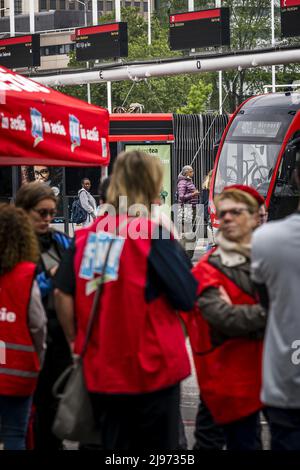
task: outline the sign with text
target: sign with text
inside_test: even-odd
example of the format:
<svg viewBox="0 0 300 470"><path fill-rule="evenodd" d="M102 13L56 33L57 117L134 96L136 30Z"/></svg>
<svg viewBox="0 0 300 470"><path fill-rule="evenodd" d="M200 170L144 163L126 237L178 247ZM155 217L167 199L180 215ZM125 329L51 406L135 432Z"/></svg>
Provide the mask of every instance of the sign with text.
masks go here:
<svg viewBox="0 0 300 470"><path fill-rule="evenodd" d="M20 36L0 39L0 64L9 68L14 68L29 67L40 66L40 34L34 34L32 35Z"/></svg>
<svg viewBox="0 0 300 470"><path fill-rule="evenodd" d="M162 163L163 169L163 179L162 186L160 194L161 204L167 205L164 208L166 213L169 213L169 209L172 203L171 198L171 146L168 144L135 144L125 144L125 151L138 150L147 153L152 156L158 157Z"/></svg>
<svg viewBox="0 0 300 470"><path fill-rule="evenodd" d="M300 35L300 0L281 0L281 37L291 37Z"/></svg>
<svg viewBox="0 0 300 470"><path fill-rule="evenodd" d="M81 28L76 29L75 33L76 41L76 59L77 61L101 59L121 57L126 57L128 54L128 47L127 22L120 22L118 23L113 23Z"/></svg>
<svg viewBox="0 0 300 470"><path fill-rule="evenodd" d="M215 46L230 45L230 27L229 8L214 8L216 9L203 10L176 14L169 16L169 35L170 49L177 50Z"/></svg>

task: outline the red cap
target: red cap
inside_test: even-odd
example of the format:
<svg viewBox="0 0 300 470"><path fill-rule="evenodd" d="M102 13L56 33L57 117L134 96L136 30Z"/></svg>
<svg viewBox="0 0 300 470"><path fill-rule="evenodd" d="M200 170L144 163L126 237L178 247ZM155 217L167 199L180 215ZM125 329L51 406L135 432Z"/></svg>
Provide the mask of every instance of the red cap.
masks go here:
<svg viewBox="0 0 300 470"><path fill-rule="evenodd" d="M235 185L227 186L224 189L224 191L228 190L232 190L236 189L242 191L243 191L249 194L258 202L259 206L260 206L265 203L265 200L263 196L259 194L257 190L256 190L252 187L246 185L234 184Z"/></svg>

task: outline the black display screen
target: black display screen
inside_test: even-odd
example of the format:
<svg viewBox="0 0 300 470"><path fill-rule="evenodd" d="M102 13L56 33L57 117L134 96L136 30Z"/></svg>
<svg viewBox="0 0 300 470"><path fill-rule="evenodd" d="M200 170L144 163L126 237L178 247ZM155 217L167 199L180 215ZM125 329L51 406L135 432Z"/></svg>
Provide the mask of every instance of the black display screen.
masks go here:
<svg viewBox="0 0 300 470"><path fill-rule="evenodd" d="M300 0L281 0L281 37L291 37L300 35Z"/></svg>
<svg viewBox="0 0 300 470"><path fill-rule="evenodd" d="M40 64L40 34L30 35L13 37L2 39L0 41L0 65L10 68L30 67L39 66Z"/></svg>
<svg viewBox="0 0 300 470"><path fill-rule="evenodd" d="M120 57L126 57L128 54L128 46L127 23L123 22L107 24L76 29L76 60L80 61Z"/></svg>
<svg viewBox="0 0 300 470"><path fill-rule="evenodd" d="M236 126L232 134L233 137L255 137L272 138L276 138L280 128L283 122L271 121L239 121Z"/></svg>
<svg viewBox="0 0 300 470"><path fill-rule="evenodd" d="M169 35L170 49L177 50L215 46L230 45L230 27L229 8L218 8L214 9L204 10L182 13L169 16Z"/></svg>

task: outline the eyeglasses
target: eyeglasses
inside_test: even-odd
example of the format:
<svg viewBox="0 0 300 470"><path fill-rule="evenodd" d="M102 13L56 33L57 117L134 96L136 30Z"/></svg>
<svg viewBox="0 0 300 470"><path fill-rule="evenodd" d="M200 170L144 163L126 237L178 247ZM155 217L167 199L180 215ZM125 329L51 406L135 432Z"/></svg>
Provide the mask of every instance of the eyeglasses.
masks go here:
<svg viewBox="0 0 300 470"><path fill-rule="evenodd" d="M45 177L49 174L49 170L47 169L43 169L40 171L36 170L34 171L34 175L37 176Z"/></svg>
<svg viewBox="0 0 300 470"><path fill-rule="evenodd" d="M220 211L217 215L219 219L223 219L228 212L232 217L237 217L239 216L245 211L249 212L250 211L246 208L235 208L237 209L232 209Z"/></svg>
<svg viewBox="0 0 300 470"><path fill-rule="evenodd" d="M57 213L56 209L49 209L51 210L45 209L32 209L34 212L38 213L41 218L47 218L49 215L51 218L55 217L55 216Z"/></svg>

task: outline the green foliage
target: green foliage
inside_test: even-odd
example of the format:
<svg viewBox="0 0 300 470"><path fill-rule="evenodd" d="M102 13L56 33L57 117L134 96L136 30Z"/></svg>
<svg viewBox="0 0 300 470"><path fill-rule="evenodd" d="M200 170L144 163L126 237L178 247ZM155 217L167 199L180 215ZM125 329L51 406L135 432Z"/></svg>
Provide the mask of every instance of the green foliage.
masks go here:
<svg viewBox="0 0 300 470"><path fill-rule="evenodd" d="M112 83L112 91L113 107L120 106L128 107L131 102L140 102L144 107L144 112L200 112L209 109L218 110L219 103L218 90L218 72L202 73L200 82L199 75L182 75L167 77L154 78L137 82L125 81ZM171 51L168 44L168 33L169 15L173 13L187 10L187 0L159 0L157 4L157 9L152 18L152 45L148 46L147 29L147 23L143 17L136 8L122 8L122 21L128 22L129 48L128 61L143 61L182 56L183 52ZM270 0L261 0L257 2L250 0L222 0L222 6L230 7L231 43L231 49L237 51L259 49L270 46L271 40L270 7ZM244 100L251 95L263 92L263 84L271 84L271 67L261 67L239 71L235 70L224 72L222 81L224 102L223 110L230 113ZM299 70L299 65L277 67L277 83L289 83L298 78ZM106 106L106 84L95 84L91 87L92 93L92 102L102 106ZM63 91L86 100L86 86L80 87L64 87ZM195 9L215 8L215 0L195 0ZM114 22L114 13L101 16L100 23ZM78 66L85 67L85 63L78 64L75 60L75 54L70 54L70 67ZM276 34L279 38L279 9L276 8ZM211 48L215 53L217 48Z"/></svg>
<svg viewBox="0 0 300 470"><path fill-rule="evenodd" d="M207 84L200 79L197 84L192 85L188 94L187 99L187 103L185 106L178 109L176 113L189 114L199 114L205 112L213 89L212 84Z"/></svg>

